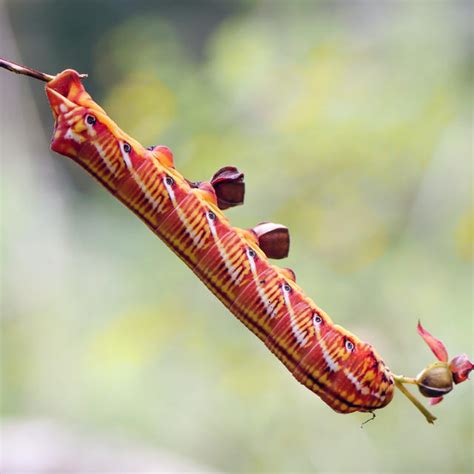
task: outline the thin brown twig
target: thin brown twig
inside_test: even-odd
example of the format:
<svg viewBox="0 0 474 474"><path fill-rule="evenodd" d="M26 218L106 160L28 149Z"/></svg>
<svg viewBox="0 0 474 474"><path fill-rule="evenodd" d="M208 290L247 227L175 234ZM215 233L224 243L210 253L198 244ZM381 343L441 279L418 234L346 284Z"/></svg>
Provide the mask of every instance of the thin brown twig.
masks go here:
<svg viewBox="0 0 474 474"><path fill-rule="evenodd" d="M53 80L55 76L44 73L31 68L26 67L15 63L4 58L0 57L0 67L4 68L12 72L19 74L24 75L46 82ZM81 74L80 77L87 77L87 74Z"/></svg>

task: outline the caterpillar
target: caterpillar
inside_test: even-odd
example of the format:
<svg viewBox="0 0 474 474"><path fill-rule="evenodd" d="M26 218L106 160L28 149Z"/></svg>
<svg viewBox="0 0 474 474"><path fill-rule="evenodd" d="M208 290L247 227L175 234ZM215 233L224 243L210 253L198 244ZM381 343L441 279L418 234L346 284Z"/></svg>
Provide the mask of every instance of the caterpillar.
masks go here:
<svg viewBox="0 0 474 474"><path fill-rule="evenodd" d="M180 257L221 302L265 344L283 363L297 380L321 397L332 408L339 413L366 412L387 406L393 396L394 382L391 373L373 347L332 321L299 287L292 272L272 265L269 261L274 246L267 244L267 255L258 243L273 233L275 242L284 239L285 230L278 226L265 223L249 231L231 226L219 205L215 185L216 181L241 182L243 176L234 168L225 168L216 174L214 180L196 185L187 180L174 168L172 152L160 146L147 149L120 129L92 99L85 90L77 71L67 69L46 84L46 91L55 121L51 149L72 159L81 166L141 219L174 253Z"/></svg>
<svg viewBox="0 0 474 474"><path fill-rule="evenodd" d="M243 203L245 189L243 173L230 166L222 168L208 181L192 183L175 170L173 153L165 146L145 147L121 130L85 90L81 80L84 76L69 68L53 77L0 58L1 67L45 81L47 95L54 119L54 129L51 144L52 150L71 159L78 164L143 221L196 275L225 306L232 313L265 344L299 382L317 395L337 413L373 412L390 404L396 386L412 401L430 423L436 419L402 384L417 384L420 392L438 403L454 384L466 380L474 365L463 355L455 357L448 366L445 346L419 325L418 331L441 362L430 365L415 379L393 374L373 346L332 321L328 314L318 307L297 284L293 270L275 266L268 260L287 257L289 247L289 234L285 226L266 222L247 230L233 227L222 211Z"/></svg>

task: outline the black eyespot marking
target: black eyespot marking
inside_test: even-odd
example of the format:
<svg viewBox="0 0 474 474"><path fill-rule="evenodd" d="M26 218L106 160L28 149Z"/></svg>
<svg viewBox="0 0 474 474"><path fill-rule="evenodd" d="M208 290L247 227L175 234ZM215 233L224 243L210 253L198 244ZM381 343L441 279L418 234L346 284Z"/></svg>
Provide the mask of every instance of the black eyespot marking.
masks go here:
<svg viewBox="0 0 474 474"><path fill-rule="evenodd" d="M214 212L213 211L209 211L208 214L209 219L211 220L215 220L216 216Z"/></svg>
<svg viewBox="0 0 474 474"><path fill-rule="evenodd" d="M131 151L131 147L129 143L125 142L123 145L123 149L125 153L129 154Z"/></svg>
<svg viewBox="0 0 474 474"><path fill-rule="evenodd" d="M86 123L90 125L94 125L97 121L96 117L90 114L87 114L86 117Z"/></svg>
<svg viewBox="0 0 474 474"><path fill-rule="evenodd" d="M254 258L256 256L256 252L252 249L249 249L248 251L248 255L252 258Z"/></svg>
<svg viewBox="0 0 474 474"><path fill-rule="evenodd" d="M316 312L313 316L313 320L314 324L318 325L322 323L322 319Z"/></svg>
<svg viewBox="0 0 474 474"><path fill-rule="evenodd" d="M291 285L285 284L283 286L283 290L288 293L290 293L292 290L293 289L289 286Z"/></svg>
<svg viewBox="0 0 474 474"><path fill-rule="evenodd" d="M345 347L349 352L353 352L355 347L353 342L348 339L346 339L345 343Z"/></svg>
<svg viewBox="0 0 474 474"><path fill-rule="evenodd" d="M170 186L172 186L174 183L174 179L172 177L168 176L166 176L165 181L166 184Z"/></svg>

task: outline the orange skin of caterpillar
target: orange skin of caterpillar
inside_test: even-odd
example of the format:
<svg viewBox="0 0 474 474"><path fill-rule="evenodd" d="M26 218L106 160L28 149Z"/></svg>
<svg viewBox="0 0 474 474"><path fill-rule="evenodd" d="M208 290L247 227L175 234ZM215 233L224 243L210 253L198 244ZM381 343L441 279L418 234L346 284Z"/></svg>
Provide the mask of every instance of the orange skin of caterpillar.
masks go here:
<svg viewBox="0 0 474 474"><path fill-rule="evenodd" d="M350 332L332 322L329 316L307 297L295 282L292 272L272 265L258 245L258 240L253 232L233 227L218 207L212 186L193 187L174 167L172 155L164 146L149 150L123 132L92 99L85 90L76 71L66 69L46 85L46 92L55 118L55 127L51 146L53 150L74 160L131 210L184 261L222 303L244 324L266 344L298 381L322 398L331 408L340 413L369 412L386 406L393 399L394 385L392 373L371 345L362 341Z"/></svg>

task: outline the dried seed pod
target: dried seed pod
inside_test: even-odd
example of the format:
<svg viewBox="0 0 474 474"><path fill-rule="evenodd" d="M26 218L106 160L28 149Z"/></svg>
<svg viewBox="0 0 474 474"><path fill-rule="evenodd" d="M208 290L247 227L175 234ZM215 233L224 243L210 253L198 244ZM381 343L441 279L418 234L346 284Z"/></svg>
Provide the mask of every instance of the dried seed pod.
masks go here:
<svg viewBox="0 0 474 474"><path fill-rule="evenodd" d="M420 393L424 396L430 398L435 398L444 396L453 389L453 377L448 365L443 362L437 362L425 368L417 377L416 380Z"/></svg>

